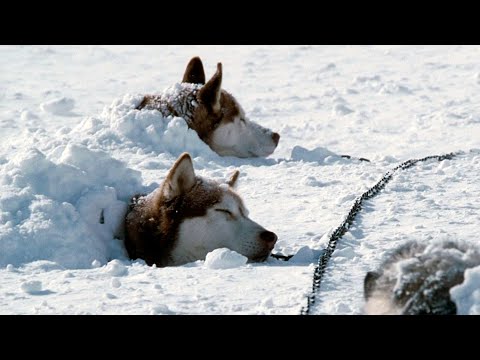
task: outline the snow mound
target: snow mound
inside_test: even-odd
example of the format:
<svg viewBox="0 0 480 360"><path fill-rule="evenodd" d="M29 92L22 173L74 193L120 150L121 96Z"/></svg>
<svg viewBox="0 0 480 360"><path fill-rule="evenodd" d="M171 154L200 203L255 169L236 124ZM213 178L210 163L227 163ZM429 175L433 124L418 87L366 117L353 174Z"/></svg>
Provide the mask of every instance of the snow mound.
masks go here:
<svg viewBox="0 0 480 360"><path fill-rule="evenodd" d="M465 278L463 283L451 288L450 290L450 294L457 307L457 314L462 315L480 315L480 266L473 268L467 269L464 274Z"/></svg>
<svg viewBox="0 0 480 360"><path fill-rule="evenodd" d="M342 160L341 156L334 153L327 149L322 147L318 147L312 150L309 150L300 146L295 146L292 150L291 155L291 159L295 161L300 161L302 160L308 162L328 163L334 161Z"/></svg>
<svg viewBox="0 0 480 360"><path fill-rule="evenodd" d="M152 307L150 313L152 315L171 315L175 314L174 312L169 309L167 305L161 304Z"/></svg>
<svg viewBox="0 0 480 360"><path fill-rule="evenodd" d="M123 231L123 221L127 208L127 201L135 192L141 190L142 183L140 173L128 168L121 162L100 151L93 151L79 145L68 145L54 150L50 157L35 148L21 150L8 161L0 165L0 267L10 264L17 266L37 260L48 260L68 268L90 268L95 260L104 265L110 258L124 256L123 244L116 238L121 238Z"/></svg>
<svg viewBox="0 0 480 360"><path fill-rule="evenodd" d="M128 270L124 264L120 261L116 259L109 262L106 267L106 272L112 276L117 277L119 277L124 276L128 274Z"/></svg>
<svg viewBox="0 0 480 360"><path fill-rule="evenodd" d="M230 250L226 248L220 248L214 250L206 255L205 264L204 262L205 267L212 269L225 269L234 268L247 264L248 258L234 251Z"/></svg>
<svg viewBox="0 0 480 360"><path fill-rule="evenodd" d="M40 293L42 290L42 282L37 280L32 280L34 281L27 281L22 283L21 286L21 290L25 292L25 293L32 294Z"/></svg>
<svg viewBox="0 0 480 360"><path fill-rule="evenodd" d="M23 110L20 115L20 119L24 122L26 122L30 120L38 119L39 118L36 114L31 111L27 110Z"/></svg>
<svg viewBox="0 0 480 360"><path fill-rule="evenodd" d="M119 288L121 287L121 283L119 279L115 277L116 278L112 278L111 285L114 288ZM127 271L126 273L128 273Z"/></svg>
<svg viewBox="0 0 480 360"><path fill-rule="evenodd" d="M354 112L354 111L344 104L340 103L334 106L332 113L337 116L342 116L347 115Z"/></svg>
<svg viewBox="0 0 480 360"><path fill-rule="evenodd" d="M179 117L163 117L159 111L143 109L139 110L135 109L143 99L143 95L133 95L127 94L122 98L114 100L111 105L105 108L99 117L87 117L76 127L70 132L69 137L81 139L81 142L90 148L93 146L105 150L117 148L124 149L133 152L153 153L160 154L165 152L177 156L183 152L188 151L194 157L202 155L203 157L210 158L218 156L198 136L194 130L189 129L184 119Z"/></svg>
<svg viewBox="0 0 480 360"><path fill-rule="evenodd" d="M75 102L73 98L62 97L58 98L40 104L40 109L46 112L57 115L69 115L75 106Z"/></svg>
<svg viewBox="0 0 480 360"><path fill-rule="evenodd" d="M315 262L314 257L314 253L312 249L308 246L302 246L297 252L290 260L291 263L302 264L306 264Z"/></svg>

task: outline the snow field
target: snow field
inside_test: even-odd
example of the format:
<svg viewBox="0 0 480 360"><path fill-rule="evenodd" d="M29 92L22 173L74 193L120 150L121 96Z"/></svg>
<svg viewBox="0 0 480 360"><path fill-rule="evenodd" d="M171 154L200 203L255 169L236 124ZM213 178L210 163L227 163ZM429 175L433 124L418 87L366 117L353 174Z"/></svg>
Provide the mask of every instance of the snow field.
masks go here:
<svg viewBox="0 0 480 360"><path fill-rule="evenodd" d="M314 314L361 314L364 273L375 268L385 253L407 240L459 239L479 243L475 228L480 219L479 188L479 156L480 136L479 48L470 46L36 46L3 46L0 53L0 108L0 314L190 314L298 314L311 287L312 263L326 244L327 234L340 223L355 198L393 167L406 159L463 150L467 153L455 160L422 164L399 174L379 196L370 201L349 233L342 239L327 271ZM147 193L156 188L180 153L191 152L197 174L222 181L235 169L241 170L238 189L250 211L250 217L279 236L275 251L295 255L288 263L272 259L262 264L243 264L238 259L210 254L220 268L212 268L203 261L176 268L157 269L127 259L121 242L122 220L130 196L138 192ZM180 118L162 118L156 111L134 111L143 93L158 93L181 79L187 61L200 54L208 77L212 75L218 60L224 63L223 87L237 98L252 120L281 133L280 145L268 159L222 158L212 152ZM479 314L478 268L467 270L465 283L451 290L460 313ZM370 163L359 161L360 156L369 159ZM340 155L352 155L352 159L342 159Z"/></svg>

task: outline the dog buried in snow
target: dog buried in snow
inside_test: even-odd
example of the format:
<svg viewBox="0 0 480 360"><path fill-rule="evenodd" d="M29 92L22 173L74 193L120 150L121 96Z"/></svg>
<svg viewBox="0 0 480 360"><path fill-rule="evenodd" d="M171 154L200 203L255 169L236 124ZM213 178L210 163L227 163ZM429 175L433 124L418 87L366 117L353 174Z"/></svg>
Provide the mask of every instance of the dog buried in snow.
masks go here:
<svg viewBox="0 0 480 360"><path fill-rule="evenodd" d="M181 265L186 263L204 259L208 253L218 248L228 248L245 256L251 261L264 261L270 254L277 240L276 234L267 230L247 217L248 212L239 195L233 189L240 173L236 171L227 182L222 184L195 175L190 155L184 152L177 160L160 186L147 196L135 196L132 200L126 218L125 246L131 259L142 258L149 265L155 264L159 267Z"/></svg>
<svg viewBox="0 0 480 360"><path fill-rule="evenodd" d="M232 156L244 158L255 157L265 157L273 153L279 142L280 135L251 121L247 118L243 109L233 96L221 88L222 80L222 64L218 63L216 72L206 84L203 64L199 57L193 57L188 64L182 82L168 88L161 95L146 95L137 109L157 110L165 117L172 116L184 118L188 127L196 131L201 140L208 144L211 149L222 156Z"/></svg>
<svg viewBox="0 0 480 360"><path fill-rule="evenodd" d="M450 296L450 289L464 281L464 273L466 269L480 265L480 250L471 244L459 241L440 241L426 242L410 241L401 246L388 255L378 269L373 272L368 272L364 280L364 295L366 302L364 308L365 314L397 314L407 315L430 314L457 314L457 308Z"/></svg>

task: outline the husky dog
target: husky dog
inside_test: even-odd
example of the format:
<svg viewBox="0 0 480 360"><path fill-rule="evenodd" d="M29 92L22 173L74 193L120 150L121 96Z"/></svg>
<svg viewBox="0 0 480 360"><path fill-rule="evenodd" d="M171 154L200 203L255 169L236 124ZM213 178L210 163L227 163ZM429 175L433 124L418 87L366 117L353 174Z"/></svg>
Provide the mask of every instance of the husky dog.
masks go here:
<svg viewBox="0 0 480 360"><path fill-rule="evenodd" d="M193 57L187 66L182 82L166 89L161 95L146 95L137 109L159 110L166 117L171 116L182 117L191 129L195 130L200 138L214 151L222 156L233 156L242 158L257 157L265 157L273 153L279 142L280 135L249 120L241 106L233 96L221 88L222 78L222 64L218 62L216 74L206 83L203 65L199 57Z"/></svg>
<svg viewBox="0 0 480 360"><path fill-rule="evenodd" d="M364 280L364 295L366 302L364 308L365 314L400 314L404 315L427 314L457 314L456 304L450 298L450 288L463 282L465 269L480 265L480 250L471 244L461 241L446 241L426 242L410 241L401 246L388 255L376 272L368 272Z"/></svg>
<svg viewBox="0 0 480 360"><path fill-rule="evenodd" d="M224 185L195 175L190 155L184 152L177 160L160 186L148 196L134 196L126 217L126 234L125 243L128 254L133 259L140 258L145 260L148 265L173 266L204 259L208 253L215 249L226 247L247 257L251 261L264 261L270 254L277 240L277 235L267 230L249 218L247 210L241 198L233 189L240 173L236 170Z"/></svg>

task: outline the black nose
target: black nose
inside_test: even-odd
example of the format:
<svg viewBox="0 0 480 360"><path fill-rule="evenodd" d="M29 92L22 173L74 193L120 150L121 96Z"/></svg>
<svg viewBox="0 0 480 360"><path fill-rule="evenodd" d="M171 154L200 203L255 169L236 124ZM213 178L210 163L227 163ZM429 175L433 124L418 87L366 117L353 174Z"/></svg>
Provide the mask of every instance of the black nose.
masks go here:
<svg viewBox="0 0 480 360"><path fill-rule="evenodd" d="M278 133L274 132L272 135L272 138L276 146L277 146L279 142L280 136Z"/></svg>
<svg viewBox="0 0 480 360"><path fill-rule="evenodd" d="M262 240L269 243L273 242L274 244L277 240L277 236L275 233L268 231L263 231L260 235L261 240Z"/></svg>

